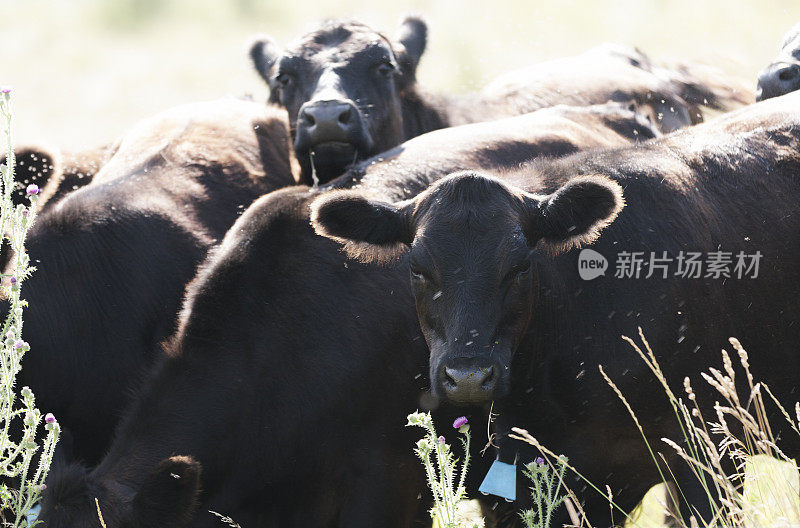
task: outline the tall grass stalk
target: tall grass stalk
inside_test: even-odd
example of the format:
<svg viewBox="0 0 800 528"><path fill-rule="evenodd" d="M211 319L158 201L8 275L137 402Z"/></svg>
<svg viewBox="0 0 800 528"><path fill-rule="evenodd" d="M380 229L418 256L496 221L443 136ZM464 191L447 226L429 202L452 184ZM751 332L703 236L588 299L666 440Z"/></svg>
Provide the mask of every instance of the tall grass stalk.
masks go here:
<svg viewBox="0 0 800 528"><path fill-rule="evenodd" d="M669 438L661 438L689 468L705 492L712 518L700 521L694 514L688 520L678 516L672 521L679 526L694 527L700 522L708 526L757 527L771 525L797 525L800 521L800 502L797 497L800 489L796 462L788 457L777 444L769 418L768 407L773 406L796 434L800 435L800 404L796 404L793 418L765 383L756 381L751 373L748 354L736 338L728 339L739 359L737 367L726 349L721 352L722 368L711 367L699 375L713 390L716 401L704 414L689 376L683 380L684 397L677 396L671 389L651 347L639 328L639 343L624 336L659 381L674 412L683 437L680 442ZM660 463L648 442L651 455L667 485L668 501L673 508L684 497L680 489L672 491L670 484L676 479L662 454ZM629 402L600 365L599 370L628 411L646 443L648 438ZM549 455L555 455L523 429L514 428L512 437L529 443ZM603 493L596 484L585 479L578 469L565 463L566 467L615 506L609 492ZM743 376L746 382L744 394L737 390L737 376Z"/></svg>
<svg viewBox="0 0 800 528"><path fill-rule="evenodd" d="M4 89L0 92L0 116L6 142L7 164L0 166L0 231L3 243L8 242L13 254L0 290L8 303L8 311L3 323L0 354L0 520L3 526L18 528L29 526L27 514L39 499L46 479L60 431L58 423L51 414L45 415L45 433L40 445L37 436L43 418L36 406L33 392L27 387L23 387L18 398L15 387L16 378L21 369L23 356L30 348L22 338L23 312L27 304L21 297L22 285L33 271L24 244L26 235L35 220L35 202L39 189L32 185L26 190L32 205L13 205L12 194L17 185L14 179L14 157L12 135L12 111L10 90ZM38 452L38 464L34 459Z"/></svg>

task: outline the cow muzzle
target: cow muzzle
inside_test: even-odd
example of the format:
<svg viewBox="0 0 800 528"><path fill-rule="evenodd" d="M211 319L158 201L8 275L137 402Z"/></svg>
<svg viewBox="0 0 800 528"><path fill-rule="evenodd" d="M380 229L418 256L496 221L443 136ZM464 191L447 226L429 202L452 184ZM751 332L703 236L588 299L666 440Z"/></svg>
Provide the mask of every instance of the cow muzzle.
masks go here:
<svg viewBox="0 0 800 528"><path fill-rule="evenodd" d="M353 162L358 156L363 157L368 153L371 143L359 111L352 102L343 100L310 101L301 107L298 116L295 143L295 149L298 155L313 154L315 161L319 161L323 164L347 164Z"/></svg>
<svg viewBox="0 0 800 528"><path fill-rule="evenodd" d="M502 373L500 366L488 361L480 361L473 358L459 359L444 362L439 369L436 381L438 385L438 392L451 402L462 404L481 404L491 401L496 397Z"/></svg>
<svg viewBox="0 0 800 528"><path fill-rule="evenodd" d="M756 100L759 101L783 95L800 89L800 65L796 63L777 62L764 69L759 75L756 96Z"/></svg>

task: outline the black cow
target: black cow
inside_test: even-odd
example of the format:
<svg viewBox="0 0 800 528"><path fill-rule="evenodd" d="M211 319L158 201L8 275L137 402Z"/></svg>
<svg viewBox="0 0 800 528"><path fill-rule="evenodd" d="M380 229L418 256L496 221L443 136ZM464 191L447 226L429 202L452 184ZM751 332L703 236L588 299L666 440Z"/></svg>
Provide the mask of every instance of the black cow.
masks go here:
<svg viewBox="0 0 800 528"><path fill-rule="evenodd" d="M756 100L759 101L783 95L800 89L800 23L789 30L784 37L779 54L772 63L759 73L756 95Z"/></svg>
<svg viewBox="0 0 800 528"><path fill-rule="evenodd" d="M407 262L422 330L430 349L430 374L434 393L452 402L482 404L494 400L500 446L509 463L518 451L523 462L537 456L533 449L504 437L512 425L527 428L545 445L569 458L594 484L609 484L615 502L629 511L660 478L647 447L623 406L600 376L597 365L602 364L638 414L651 446L663 450L662 437L683 438L661 387L620 335L634 336L642 326L675 393L682 392L682 379L719 362L719 351L730 336L738 336L750 351L750 364L756 379L765 380L790 409L800 389L800 328L794 323L800 304L800 92L743 109L711 122L636 146L583 153L492 176L467 171L443 179L413 199L396 202L379 201L353 190L324 194L313 206L316 231L343 242L350 253L363 259L410 250ZM676 264L666 272L655 263L638 278L616 278L621 257L638 252L676 259L684 252L702 252L704 261L718 251L727 252L729 278L702 270L701 278L675 278ZM668 448L664 451L686 500L709 522L709 501L690 472ZM584 281L579 275L579 253L570 249L595 241L591 248L611 261L606 276ZM589 521L598 526L610 525L610 507L599 495L585 494ZM800 440L779 415L771 422L789 457L800 454ZM763 256L757 278L737 278L738 254ZM696 386L701 403L713 403L712 396ZM518 497L529 496L521 478Z"/></svg>
<svg viewBox="0 0 800 528"><path fill-rule="evenodd" d="M102 456L130 390L137 385L144 368L151 365L161 349L157 345L174 331L183 291L210 246L218 241L241 212L261 194L294 183L290 168L288 130L283 114L259 104L230 99L181 106L140 123L122 140L116 153L85 187L71 193L38 217L28 236L27 249L38 270L24 283L23 293L30 306L25 313L25 339L32 345L18 383L32 387L40 407L54 413L72 437L77 458L94 463Z"/></svg>
<svg viewBox="0 0 800 528"><path fill-rule="evenodd" d="M361 23L349 20L330 20L281 51L269 37L260 37L251 47L250 55L257 70L270 87L270 101L287 108L293 135L295 152L301 166L304 182L311 185L313 176L323 183L341 174L347 165L387 150L407 139L440 128L518 115L556 104L585 105L633 101L647 106L665 131L698 122L700 106L720 108L734 101L749 103L752 97L709 70L685 66L674 69L656 68L642 52L615 46L603 46L580 56L552 61L504 76L482 92L458 97L445 97L431 94L416 84L416 69L427 43L427 25L418 17L408 17L402 23L394 38L390 39Z"/></svg>
<svg viewBox="0 0 800 528"><path fill-rule="evenodd" d="M314 234L309 222L309 204L320 192L303 187L277 191L256 201L236 223L189 287L178 333L171 341L166 356L123 420L108 454L91 474L78 466L52 474L44 497L42 518L50 528L95 526L96 516L93 498L98 496L108 526L215 526L218 521L206 509L232 516L241 526L408 526L412 519L428 516L418 495L424 488L421 466L410 451L419 432L404 428L405 416L416 408L424 391L427 351L418 326L404 269L388 274L382 269L348 262L335 243ZM461 163L495 167L499 158L513 166L538 155L557 155L583 147L618 145L656 134L648 123L626 109L613 105L592 109L555 108L507 120L439 131L408 141L387 160L367 160L336 184L360 185L393 200L408 195L444 173L436 167L440 158L446 170ZM406 185L386 173L409 169Z"/></svg>

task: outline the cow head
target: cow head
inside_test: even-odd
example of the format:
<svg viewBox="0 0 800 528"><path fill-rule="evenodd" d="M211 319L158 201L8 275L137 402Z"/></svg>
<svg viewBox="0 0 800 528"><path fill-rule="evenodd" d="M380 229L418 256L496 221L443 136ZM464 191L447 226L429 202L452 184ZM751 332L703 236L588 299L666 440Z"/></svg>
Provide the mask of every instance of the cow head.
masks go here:
<svg viewBox="0 0 800 528"><path fill-rule="evenodd" d="M773 62L759 73L756 100L759 101L783 95L800 89L800 24L796 24L785 36L779 54Z"/></svg>
<svg viewBox="0 0 800 528"><path fill-rule="evenodd" d="M257 70L270 86L270 101L281 105L288 111L296 154L309 184L312 169L322 183L341 174L347 165L389 149L403 141L401 93L415 82L415 71L426 44L427 26L420 18L409 17L403 21L395 39L391 40L363 24L352 21L328 21L318 29L301 37L291 45L281 51L269 37L258 38L251 46L250 55Z"/></svg>
<svg viewBox="0 0 800 528"><path fill-rule="evenodd" d="M148 475L138 490L116 481L97 480L80 465L72 465L54 471L48 479L48 485L43 495L40 518L48 528L94 528L100 525L98 513L98 507L108 528L149 527L162 527L177 528L188 524L196 510L200 484L200 465L190 457L174 456L160 462Z"/></svg>
<svg viewBox="0 0 800 528"><path fill-rule="evenodd" d="M395 255L410 248L409 259L410 275L420 323L430 350L430 376L434 394L454 402L479 403L501 398L509 392L511 361L536 308L537 260L592 240L614 219L623 206L622 190L617 183L601 177L576 177L550 195L533 195L488 176L467 172L452 175L440 181L414 199L393 204L370 200L354 191L334 191L319 198L312 204L312 221L318 233L343 243L349 254L363 260L375 260Z"/></svg>

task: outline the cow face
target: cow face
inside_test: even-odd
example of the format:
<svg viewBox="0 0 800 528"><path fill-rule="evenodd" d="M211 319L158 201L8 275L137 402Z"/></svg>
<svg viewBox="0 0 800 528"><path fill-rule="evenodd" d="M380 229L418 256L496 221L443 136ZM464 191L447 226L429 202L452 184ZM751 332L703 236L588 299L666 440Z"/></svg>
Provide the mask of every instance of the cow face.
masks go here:
<svg viewBox="0 0 800 528"><path fill-rule="evenodd" d="M321 196L312 204L312 221L318 233L346 244L348 253L360 259L373 261L389 258L410 247L409 270L420 323L430 350L430 376L434 394L456 403L480 403L504 397L510 391L510 369L513 356L526 331L535 306L537 283L536 261L595 238L603 227L614 219L623 205L621 188L615 182L599 177L577 177L550 195L532 195L493 178L473 173L458 173L442 180L414 199L394 204L371 201L353 191L338 191Z"/></svg>
<svg viewBox="0 0 800 528"><path fill-rule="evenodd" d="M781 50L776 59L759 74L756 100L759 101L783 95L800 89L800 24L797 24L785 35Z"/></svg>
<svg viewBox="0 0 800 528"><path fill-rule="evenodd" d="M259 73L268 82L271 92L270 101L285 107L289 114L295 152L306 175L313 171L322 183L337 176L350 164L392 148L404 139L401 102L401 93L415 82L415 70L425 46L427 30L425 23L418 18L407 18L402 24L395 40L390 40L365 25L350 21L329 21L319 29L304 36L281 52L270 38L261 38L252 45L250 54Z"/></svg>

